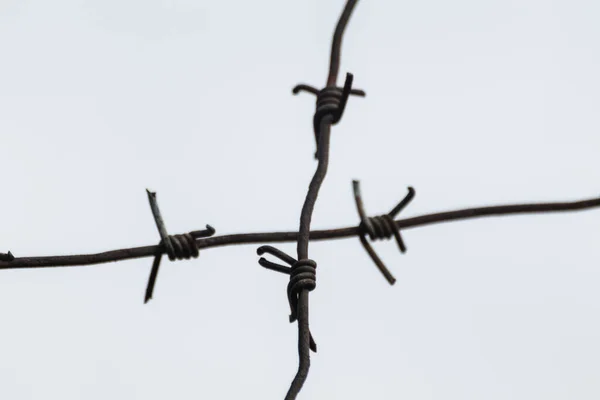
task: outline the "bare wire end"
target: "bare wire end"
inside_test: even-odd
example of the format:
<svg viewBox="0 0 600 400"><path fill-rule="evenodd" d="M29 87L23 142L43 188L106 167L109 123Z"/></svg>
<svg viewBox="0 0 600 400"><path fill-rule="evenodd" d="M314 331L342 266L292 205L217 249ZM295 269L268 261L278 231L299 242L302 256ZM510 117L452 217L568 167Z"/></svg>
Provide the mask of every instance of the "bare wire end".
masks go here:
<svg viewBox="0 0 600 400"><path fill-rule="evenodd" d="M4 261L9 262L13 261L15 258L11 251L6 252L8 253L0 253L0 261Z"/></svg>

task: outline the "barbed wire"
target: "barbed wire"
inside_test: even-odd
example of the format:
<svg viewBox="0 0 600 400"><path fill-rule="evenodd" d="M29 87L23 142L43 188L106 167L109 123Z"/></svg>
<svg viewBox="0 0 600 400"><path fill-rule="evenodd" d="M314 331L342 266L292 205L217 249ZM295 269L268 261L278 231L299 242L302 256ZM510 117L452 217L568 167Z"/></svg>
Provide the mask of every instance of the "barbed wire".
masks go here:
<svg viewBox="0 0 600 400"><path fill-rule="evenodd" d="M351 15L358 0L347 0L333 35L329 70L325 88L319 90L307 84L298 84L292 89L293 95L303 91L316 95L316 108L313 118L313 129L317 149L315 154L318 164L310 184L301 213L298 231L247 233L214 236L216 230L208 224L205 229L169 236L158 206L155 192L147 191L148 199L161 241L156 245L120 249L100 253L58 256L16 257L10 252L0 254L0 269L40 268L85 266L145 257L154 257L144 297L145 304L152 298L162 256L166 253L171 261L198 257L201 249L233 245L287 242L297 242L297 259L270 245L262 245L257 250L258 255L271 254L288 265L280 265L261 257L258 261L262 267L289 275L290 279L287 288L287 296L291 311L289 321L298 323L298 346L299 360L298 369L285 398L291 400L296 398L307 378L310 366L310 351L317 352L317 346L309 327L309 292L316 289L317 263L308 257L309 242L357 237L377 267L391 285L395 283L394 277L372 248L367 239L378 240L394 238L402 254L407 250L400 231L434 224L483 217L578 211L600 207L600 197L566 202L513 204L470 208L422 215L398 220L393 219L415 198L415 190L409 186L407 195L388 213L369 218L365 211L359 181L353 181L354 198L360 219L359 226L310 231L312 216L319 191L327 173L331 127L341 121L349 96L365 96L365 91L352 88L353 75L347 72L343 88L336 86L340 67L342 38Z"/></svg>
<svg viewBox="0 0 600 400"><path fill-rule="evenodd" d="M582 211L600 207L600 196L589 199L565 202L531 203L502 205L470 208L421 215L394 221L396 228L402 230L417 228L442 223L479 218L507 216L523 214L556 213ZM161 244L119 249L98 253L55 256L15 257L11 252L5 253L0 253L0 269L46 268L59 267L81 267L119 261L149 257L153 257L159 254L167 254L166 250ZM295 242L298 237L298 231L282 231L232 234L195 239L197 250L237 245ZM309 236L311 241L337 240L358 237L362 231L360 225L356 226L319 230L311 230ZM208 225L206 230L210 230L212 226Z"/></svg>

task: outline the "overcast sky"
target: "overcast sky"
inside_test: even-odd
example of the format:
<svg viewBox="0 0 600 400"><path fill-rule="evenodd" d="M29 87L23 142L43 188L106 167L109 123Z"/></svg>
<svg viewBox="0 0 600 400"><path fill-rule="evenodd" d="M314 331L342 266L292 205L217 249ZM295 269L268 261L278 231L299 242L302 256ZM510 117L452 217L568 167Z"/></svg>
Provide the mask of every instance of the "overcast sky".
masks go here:
<svg viewBox="0 0 600 400"><path fill-rule="evenodd" d="M0 2L0 252L11 250L16 257L86 253L156 244L159 239L144 189L155 190L168 231L173 235L213 225L219 234L297 229L301 205L314 170L313 95L291 95L294 84L325 85L331 35L345 1L53 0L4 0ZM351 180L360 178L367 213L375 215L389 211L412 185L418 194L402 215L411 216L472 206L590 198L600 194L600 25L600 2L579 0L395 1L361 0L352 16L343 44L340 76L352 71L355 87L367 90L367 98L350 98L343 120L332 131L330 167L312 218L314 229L357 225ZM600 399L600 210L575 213L479 219L410 229L402 233L409 251L403 256L392 241L374 245L398 281L390 288L355 238L310 244L310 257L318 262L318 284L310 299L310 323L319 348L300 399L528 399ZM151 258L87 267L0 271L0 398L14 400L282 399L297 369L297 326L288 322L287 278L257 265L256 244L207 249L195 260L170 263L164 258L152 302L142 304ZM295 243L277 245L294 255Z"/></svg>

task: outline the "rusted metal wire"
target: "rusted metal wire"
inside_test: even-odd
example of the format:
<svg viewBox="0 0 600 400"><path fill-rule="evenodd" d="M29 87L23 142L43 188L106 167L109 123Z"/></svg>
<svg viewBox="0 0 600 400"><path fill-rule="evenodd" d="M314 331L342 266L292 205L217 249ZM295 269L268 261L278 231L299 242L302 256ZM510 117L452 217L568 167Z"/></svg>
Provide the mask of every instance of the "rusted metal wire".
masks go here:
<svg viewBox="0 0 600 400"><path fill-rule="evenodd" d="M470 208L421 215L413 217L395 220L395 224L398 229L405 230L442 223L479 218L508 216L512 215L558 213L581 211L600 208L600 197L567 202L534 203L502 205ZM164 246L159 245L144 246L120 249L97 253L56 256L14 257L11 252L5 253L0 253L0 269L48 268L57 267L79 267L155 256L159 252L165 254ZM198 250L236 245L253 245L267 243L278 243L295 242L298 238L298 231L281 231L232 234L196 239ZM362 231L359 225L347 227L310 231L310 241L340 240L357 237Z"/></svg>
<svg viewBox="0 0 600 400"><path fill-rule="evenodd" d="M216 230L207 224L206 229L175 235L168 234L156 200L156 193L147 190L149 202L161 240L158 245L122 249L93 254L39 257L23 257L15 258L11 252L0 253L0 269L38 268L68 266L83 266L153 256L154 259L145 294L145 302L151 300L163 254L167 254L171 261L198 257L200 249L231 245L288 242L297 241L297 259L272 246L262 245L257 250L258 255L269 254L283 261L287 266L272 262L261 256L258 263L265 268L288 275L287 296L291 311L289 321L298 323L298 343L299 363L297 372L284 399L291 400L296 398L307 377L310 365L310 351L316 352L317 348L309 326L309 292L316 289L317 263L308 257L309 240L328 240L357 237L388 282L394 285L395 279L369 243L366 236L373 240L390 239L394 237L401 252L405 252L406 248L400 230L446 222L491 216L576 211L600 207L600 197L585 200L565 202L504 205L472 208L429 214L397 220L393 219L414 199L415 191L411 186L407 194L389 213L369 218L365 211L358 181L353 182L354 196L360 221L358 226L316 231L310 230L312 216L319 191L327 172L329 158L331 126L340 122L350 95L365 97L365 91L352 88L353 76L347 72L344 87L337 87L343 35L357 0L348 0L338 21L333 37L328 75L325 87L320 90L306 84L299 84L292 89L294 94L304 91L316 95L316 108L313 118L313 129L317 150L315 154L318 163L302 208L298 231L235 234L229 235L213 236Z"/></svg>
<svg viewBox="0 0 600 400"><path fill-rule="evenodd" d="M347 73L343 89L338 88L336 84L339 71L341 52L341 46L343 35L357 0L348 0L336 27L332 43L329 72L325 87L317 93L316 109L313 119L313 128L317 147L316 154L318 165L310 184L301 212L297 246L298 261L292 266L288 288L288 296L291 304L296 303L292 309L291 322L297 318L298 330L298 343L299 363L298 370L285 397L286 400L295 400L307 377L310 366L310 354L311 344L316 348L309 326L309 292L315 288L314 280L297 278L296 271L303 271L304 277L313 273L304 270L314 265L316 278L316 263L308 257L311 219L320 188L325 178L328 169L331 126L339 122L344 112L348 98L352 92L353 74ZM296 94L303 86L296 86L292 92Z"/></svg>
<svg viewBox="0 0 600 400"><path fill-rule="evenodd" d="M329 72L326 85L329 87L335 87L338 76L341 57L341 46L344 32L348 23L355 6L359 0L348 0L338 21L333 37L331 51Z"/></svg>

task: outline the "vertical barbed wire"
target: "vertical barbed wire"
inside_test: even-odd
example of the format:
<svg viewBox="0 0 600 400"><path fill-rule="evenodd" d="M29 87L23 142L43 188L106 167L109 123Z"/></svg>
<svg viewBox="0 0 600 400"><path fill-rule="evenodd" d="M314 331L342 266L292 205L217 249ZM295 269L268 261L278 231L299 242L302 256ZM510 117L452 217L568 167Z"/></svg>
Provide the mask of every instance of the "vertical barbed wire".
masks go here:
<svg viewBox="0 0 600 400"><path fill-rule="evenodd" d="M316 109L314 119L314 132L317 145L317 153L318 165L310 184L301 212L297 248L298 263L306 264L314 261L310 260L308 252L310 236L310 226L313 212L320 188L326 176L328 167L331 126L341 120L352 86L353 76L348 73L341 93L336 85L340 66L342 38L357 0L348 0L340 17L333 36L329 70L325 88L318 92ZM294 284L299 287L297 294L298 350L299 356L299 363L298 370L291 384L285 399L294 400L303 386L309 372L311 344L316 352L316 346L309 327L309 291L313 290L317 282L305 278ZM290 276L290 283L293 277L293 267ZM297 94L297 89L292 91Z"/></svg>

